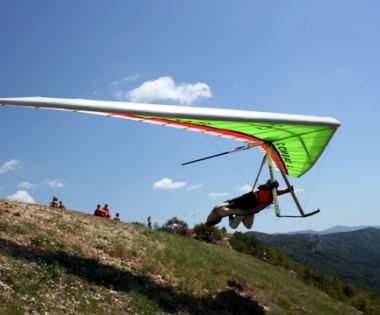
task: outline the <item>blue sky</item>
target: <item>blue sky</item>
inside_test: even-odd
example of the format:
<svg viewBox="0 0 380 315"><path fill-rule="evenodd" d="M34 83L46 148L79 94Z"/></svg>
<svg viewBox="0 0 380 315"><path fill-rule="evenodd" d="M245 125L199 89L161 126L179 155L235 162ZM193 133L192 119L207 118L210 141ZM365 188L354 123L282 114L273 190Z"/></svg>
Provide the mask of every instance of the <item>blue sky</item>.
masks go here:
<svg viewBox="0 0 380 315"><path fill-rule="evenodd" d="M379 134L380 66L380 3L376 1L128 1L93 1L0 1L0 8L0 98L35 96L121 101L136 101L157 104L236 109L333 117L342 123L327 149L313 169L300 179L290 179L306 212L321 208L319 215L303 219L276 219L273 208L256 215L253 230L269 233L295 231L308 229L323 230L336 225L380 225L377 191L380 172L377 161L380 149L377 139ZM0 197L48 205L53 196L57 196L70 209L92 214L97 204L108 203L113 216L118 211L123 222L136 221L145 223L148 215L160 225L177 213L196 215L182 218L190 224L204 222L214 205L243 193L245 186L253 184L262 156L254 149L182 167L183 162L237 148L241 143L191 132L119 119L87 114L15 107L0 107L1 148L0 153ZM289 197L281 196L280 203L283 214L297 215L297 210ZM259 181L264 183L268 177L266 167ZM225 226L231 231L223 220L219 227Z"/></svg>

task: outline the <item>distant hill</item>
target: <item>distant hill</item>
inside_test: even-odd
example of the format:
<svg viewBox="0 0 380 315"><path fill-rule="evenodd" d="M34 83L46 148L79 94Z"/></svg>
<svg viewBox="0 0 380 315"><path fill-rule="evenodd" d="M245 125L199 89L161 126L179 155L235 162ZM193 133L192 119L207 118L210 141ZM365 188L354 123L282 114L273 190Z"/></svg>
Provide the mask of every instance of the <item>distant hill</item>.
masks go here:
<svg viewBox="0 0 380 315"><path fill-rule="evenodd" d="M380 229L380 226L353 226L355 227L336 225L338 226L335 226L323 231L307 230L284 233L287 234L317 234L321 235L326 234L330 234L343 232L347 232L364 229L370 227Z"/></svg>
<svg viewBox="0 0 380 315"><path fill-rule="evenodd" d="M278 234L274 235L256 232L248 232L247 235L254 236L262 241L266 245L282 250L288 257L301 264L322 270L332 275L336 276L343 281L350 283L367 290L380 290L380 229L374 228L367 228L360 230L322 235L313 233L305 234Z"/></svg>
<svg viewBox="0 0 380 315"><path fill-rule="evenodd" d="M321 242L329 246L335 250L345 255L349 255L358 259L370 261L380 266L380 229L374 228L364 228L366 229L351 231L353 232L337 233L320 236Z"/></svg>

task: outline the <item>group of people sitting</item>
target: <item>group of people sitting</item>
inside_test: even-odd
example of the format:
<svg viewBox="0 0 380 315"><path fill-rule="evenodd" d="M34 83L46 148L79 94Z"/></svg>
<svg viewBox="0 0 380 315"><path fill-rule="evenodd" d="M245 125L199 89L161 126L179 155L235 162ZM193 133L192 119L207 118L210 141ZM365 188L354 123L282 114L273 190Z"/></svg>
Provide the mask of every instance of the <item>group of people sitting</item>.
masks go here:
<svg viewBox="0 0 380 315"><path fill-rule="evenodd" d="M59 205L58 203L58 199L55 195L50 203L50 207L62 209L66 209L66 208L62 202L63 201L59 201Z"/></svg>
<svg viewBox="0 0 380 315"><path fill-rule="evenodd" d="M97 216L104 218L110 219L111 217L110 210L109 212L108 204L105 204L105 205L102 209L100 204L98 204L96 209L95 210L94 215ZM114 220L119 221L120 221L119 213L116 213Z"/></svg>

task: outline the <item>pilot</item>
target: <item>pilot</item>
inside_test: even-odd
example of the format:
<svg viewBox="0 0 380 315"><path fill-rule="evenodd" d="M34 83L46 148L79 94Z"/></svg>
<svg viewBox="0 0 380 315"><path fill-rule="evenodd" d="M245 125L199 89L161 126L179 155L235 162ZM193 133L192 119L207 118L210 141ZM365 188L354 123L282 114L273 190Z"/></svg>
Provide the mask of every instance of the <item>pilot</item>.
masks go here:
<svg viewBox="0 0 380 315"><path fill-rule="evenodd" d="M279 186L278 182L275 180L273 181L269 179L265 184L259 186L257 191L251 191L236 198L228 200L214 207L207 219L206 224L210 226L218 224L225 216L229 216L229 226L235 230L242 221L244 225L248 230L252 227L254 219L254 215L266 208L273 202L272 190L276 188L278 197L279 196L291 191L288 188L283 190L277 190Z"/></svg>

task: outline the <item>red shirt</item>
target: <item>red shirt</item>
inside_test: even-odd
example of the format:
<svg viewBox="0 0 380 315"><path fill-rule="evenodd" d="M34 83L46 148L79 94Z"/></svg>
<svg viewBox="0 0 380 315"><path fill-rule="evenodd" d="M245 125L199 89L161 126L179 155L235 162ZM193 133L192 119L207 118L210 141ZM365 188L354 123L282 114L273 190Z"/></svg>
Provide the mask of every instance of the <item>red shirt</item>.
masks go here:
<svg viewBox="0 0 380 315"><path fill-rule="evenodd" d="M109 210L109 208L107 207L103 207L103 209L102 207L103 217L108 218L112 217L111 216Z"/></svg>
<svg viewBox="0 0 380 315"><path fill-rule="evenodd" d="M273 199L272 190L260 189L257 193L258 198L260 203L267 204L268 204L272 203ZM287 193L287 190L278 190L277 193L278 196Z"/></svg>
<svg viewBox="0 0 380 315"><path fill-rule="evenodd" d="M105 217L104 214L104 212L99 208L97 208L94 213L95 216L104 217Z"/></svg>

